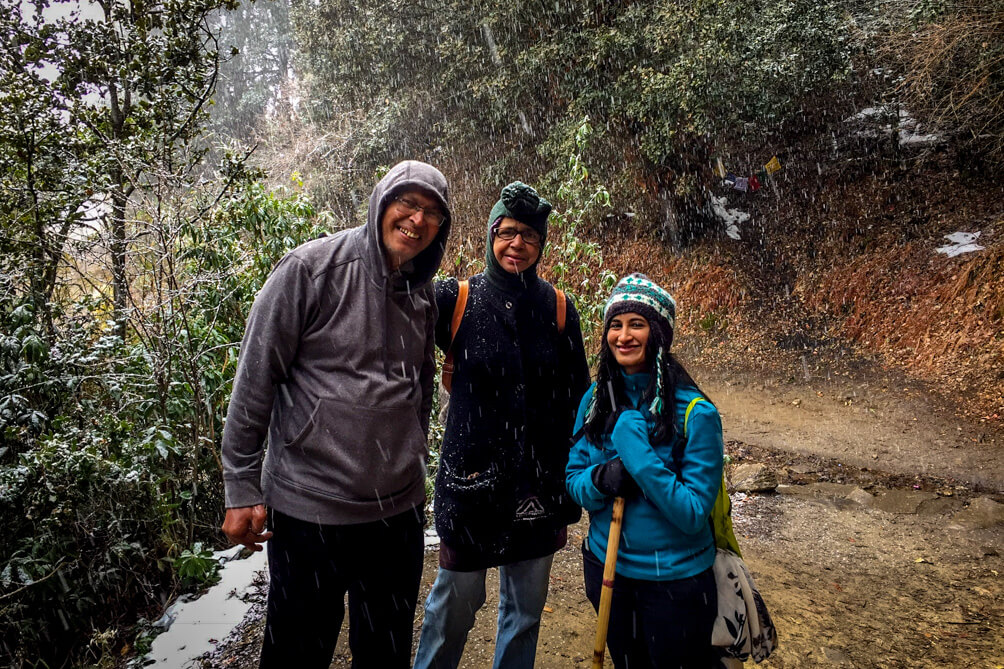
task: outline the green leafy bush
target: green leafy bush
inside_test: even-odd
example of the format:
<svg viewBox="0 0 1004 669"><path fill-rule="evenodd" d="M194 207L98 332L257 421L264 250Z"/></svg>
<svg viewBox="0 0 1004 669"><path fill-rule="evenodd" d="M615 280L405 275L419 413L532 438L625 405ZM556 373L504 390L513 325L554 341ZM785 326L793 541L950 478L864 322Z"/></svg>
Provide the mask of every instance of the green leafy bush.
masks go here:
<svg viewBox="0 0 1004 669"><path fill-rule="evenodd" d="M582 234L582 226L587 216L596 214L597 210L610 207L610 194L603 185L592 185L588 182L590 173L583 156L595 131L586 117L579 123L574 136L574 151L568 156L565 177L555 188L557 205L549 221L550 231L546 254L550 275L557 287L574 296L587 351L592 349L592 341L601 326L603 305L616 281L616 275L603 267L602 251L598 242L586 240Z"/></svg>
<svg viewBox="0 0 1004 669"><path fill-rule="evenodd" d="M212 550L203 546L202 542L196 542L191 548L183 550L179 556L173 559L173 564L177 574L183 585L187 587L201 587L211 585L218 581L219 561L215 559Z"/></svg>
<svg viewBox="0 0 1004 669"><path fill-rule="evenodd" d="M75 428L45 440L19 457L16 465L0 468L0 502L8 540L0 551L0 582L6 595L0 625L5 654L12 663L43 661L53 663L67 656L70 649L111 622L134 616L141 601L158 598L170 584L170 570L164 571L161 558L168 553L175 522L171 499L163 494L163 479L172 472L169 461L145 442L116 439L113 435L129 428L109 416L101 420L103 430Z"/></svg>
<svg viewBox="0 0 1004 669"><path fill-rule="evenodd" d="M94 654L116 651L126 643L129 626L140 616L155 617L175 586L199 587L212 581L216 567L206 542L219 539L218 526L223 507L219 441L246 313L275 262L289 249L317 235L329 225L297 191L267 191L254 180L241 186L202 218L187 218L157 262L174 269L153 307L132 310L128 340L114 334L107 303L87 296L64 304L56 314L52 335L43 337L33 310L18 302L0 302L0 321L6 325L0 343L0 519L8 538L0 547L0 608L0 656L14 666L79 657L88 639L99 638L89 649Z"/></svg>
<svg viewBox="0 0 1004 669"><path fill-rule="evenodd" d="M328 109L359 114L357 138L350 142L365 163L392 163L401 156L433 154L440 147L456 152L470 151L487 181L504 183L518 175L550 173L559 178L580 118L594 119L594 136L585 159L616 196L637 195L638 181L651 182L648 193L664 196L676 212L696 219L702 209L710 156L736 140L761 140L785 125L801 120L814 95L829 94L851 71L850 5L861 4L838 0L785 0L767 3L740 3L723 0L659 0L625 3L597 3L588 1L479 3L439 0L422 3L393 3L340 1L320 5L298 2L293 24L304 50L304 64L313 98ZM688 220L671 220L670 227L688 224ZM625 178L630 171L640 172L640 179Z"/></svg>

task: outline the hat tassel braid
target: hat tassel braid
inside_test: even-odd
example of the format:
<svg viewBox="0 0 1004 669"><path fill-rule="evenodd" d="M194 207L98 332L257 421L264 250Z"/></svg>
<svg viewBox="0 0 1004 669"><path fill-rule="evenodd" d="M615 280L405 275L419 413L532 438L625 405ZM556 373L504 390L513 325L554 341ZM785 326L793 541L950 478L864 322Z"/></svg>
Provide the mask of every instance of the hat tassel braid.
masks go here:
<svg viewBox="0 0 1004 669"><path fill-rule="evenodd" d="M663 361L663 349L660 345L655 361L656 375L656 385L653 399L649 407L650 414L654 416L659 415L663 408L664 404L663 400L664 388Z"/></svg>
<svg viewBox="0 0 1004 669"><path fill-rule="evenodd" d="M590 423L595 418L596 412L596 404L597 386L594 385L593 390L588 401L586 415L583 425Z"/></svg>

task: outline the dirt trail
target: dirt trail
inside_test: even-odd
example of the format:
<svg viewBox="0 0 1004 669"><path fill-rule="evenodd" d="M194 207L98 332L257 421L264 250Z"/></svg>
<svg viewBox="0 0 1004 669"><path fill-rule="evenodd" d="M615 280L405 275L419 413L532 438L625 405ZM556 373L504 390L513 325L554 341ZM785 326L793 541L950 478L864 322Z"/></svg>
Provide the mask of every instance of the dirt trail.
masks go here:
<svg viewBox="0 0 1004 669"><path fill-rule="evenodd" d="M734 495L736 529L748 563L766 599L779 630L780 648L762 667L979 667L1004 669L1004 529L996 503L1004 502L1004 463L1000 428L992 423L959 419L922 387L878 370L811 375L808 380L797 373L777 375L725 373L696 366L695 375L722 411L728 452L736 462L763 462L776 471L784 484L776 495ZM548 669L589 666L596 617L582 591L580 545L588 527L585 518L570 531L570 544L556 555L539 644L537 667ZM470 637L461 667L490 667L494 645L498 574L489 571L489 599ZM262 631L260 620L249 619L238 635L202 665L206 667L252 667ZM436 574L436 554L427 553L421 594L423 599ZM344 631L332 667L350 666ZM422 617L420 606L416 621L416 640Z"/></svg>
<svg viewBox="0 0 1004 669"><path fill-rule="evenodd" d="M858 467L866 467L897 474L948 477L994 491L1004 490L1004 461L999 427L960 418L913 382L889 371L868 381L845 377L797 382L793 380L751 380L741 374L715 377L702 385L721 411L726 438L782 451L833 458Z"/></svg>

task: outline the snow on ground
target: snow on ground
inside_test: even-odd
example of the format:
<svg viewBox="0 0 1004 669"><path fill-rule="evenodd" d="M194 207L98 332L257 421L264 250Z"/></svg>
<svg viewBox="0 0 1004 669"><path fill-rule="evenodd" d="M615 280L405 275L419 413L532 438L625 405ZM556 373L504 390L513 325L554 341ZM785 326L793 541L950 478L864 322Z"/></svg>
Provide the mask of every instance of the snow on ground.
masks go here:
<svg viewBox="0 0 1004 669"><path fill-rule="evenodd" d="M243 547L239 546L213 554L223 563L220 582L197 599L191 600L184 596L171 606L157 624L169 627L166 631L155 638L150 651L144 660L143 666L153 666L163 669L186 667L197 657L213 649L216 641L225 638L235 626L242 621L250 605L245 599L252 589L255 574L266 568L265 550L254 553L246 559L237 559Z"/></svg>
<svg viewBox="0 0 1004 669"><path fill-rule="evenodd" d="M737 209L729 209L727 206L728 202L726 197L717 197L711 194L710 197L714 214L725 224L725 230L727 235L731 238L737 240L741 239L738 225L746 221L750 218L750 214L741 211Z"/></svg>
<svg viewBox="0 0 1004 669"><path fill-rule="evenodd" d="M266 551L257 552L245 559L237 559L243 548L239 546L215 553L214 557L222 562L221 581L196 600L183 596L168 609L156 625L168 628L154 639L150 652L142 661L142 666L163 669L183 669L200 656L213 649L218 641L224 639L242 621L251 605L244 601L253 588L256 573L267 568ZM425 530L424 545L427 550L438 549L440 540L433 527Z"/></svg>
<svg viewBox="0 0 1004 669"><path fill-rule="evenodd" d="M900 146L922 147L938 143L943 138L936 134L925 134L920 131L920 124L904 109L886 105L875 107L869 107L845 119L845 123L857 122L864 124L880 124L880 132L889 133L897 129ZM877 137L879 132L872 128L858 130L857 135L867 137ZM899 119L895 129L891 122L894 119Z"/></svg>
<svg viewBox="0 0 1004 669"><path fill-rule="evenodd" d="M979 251L984 249L984 247L975 243L980 236L980 232L971 233L967 232L956 232L945 236L951 243L951 244L936 248L936 252L945 254L949 257L954 257L965 253Z"/></svg>

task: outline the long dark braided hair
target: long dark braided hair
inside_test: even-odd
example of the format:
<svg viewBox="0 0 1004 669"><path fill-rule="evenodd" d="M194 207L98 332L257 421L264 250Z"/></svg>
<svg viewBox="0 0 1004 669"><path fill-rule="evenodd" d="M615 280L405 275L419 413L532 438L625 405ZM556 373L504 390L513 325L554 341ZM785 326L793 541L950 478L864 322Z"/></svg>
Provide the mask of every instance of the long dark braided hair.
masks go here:
<svg viewBox="0 0 1004 669"><path fill-rule="evenodd" d="M650 381L641 398L641 406L647 406L655 420L649 431L649 438L654 443L664 443L675 438L677 431L675 419L676 413L675 393L678 387L691 387L707 398L687 371L670 351L673 335L671 330L649 319L650 331L645 352L646 371L650 374ZM583 427L587 440L597 447L601 445L604 435L611 432L621 411L625 409L633 408L626 394L621 368L606 341L612 318L608 320L605 324L600 354L595 389ZM611 401L611 388L614 394Z"/></svg>

